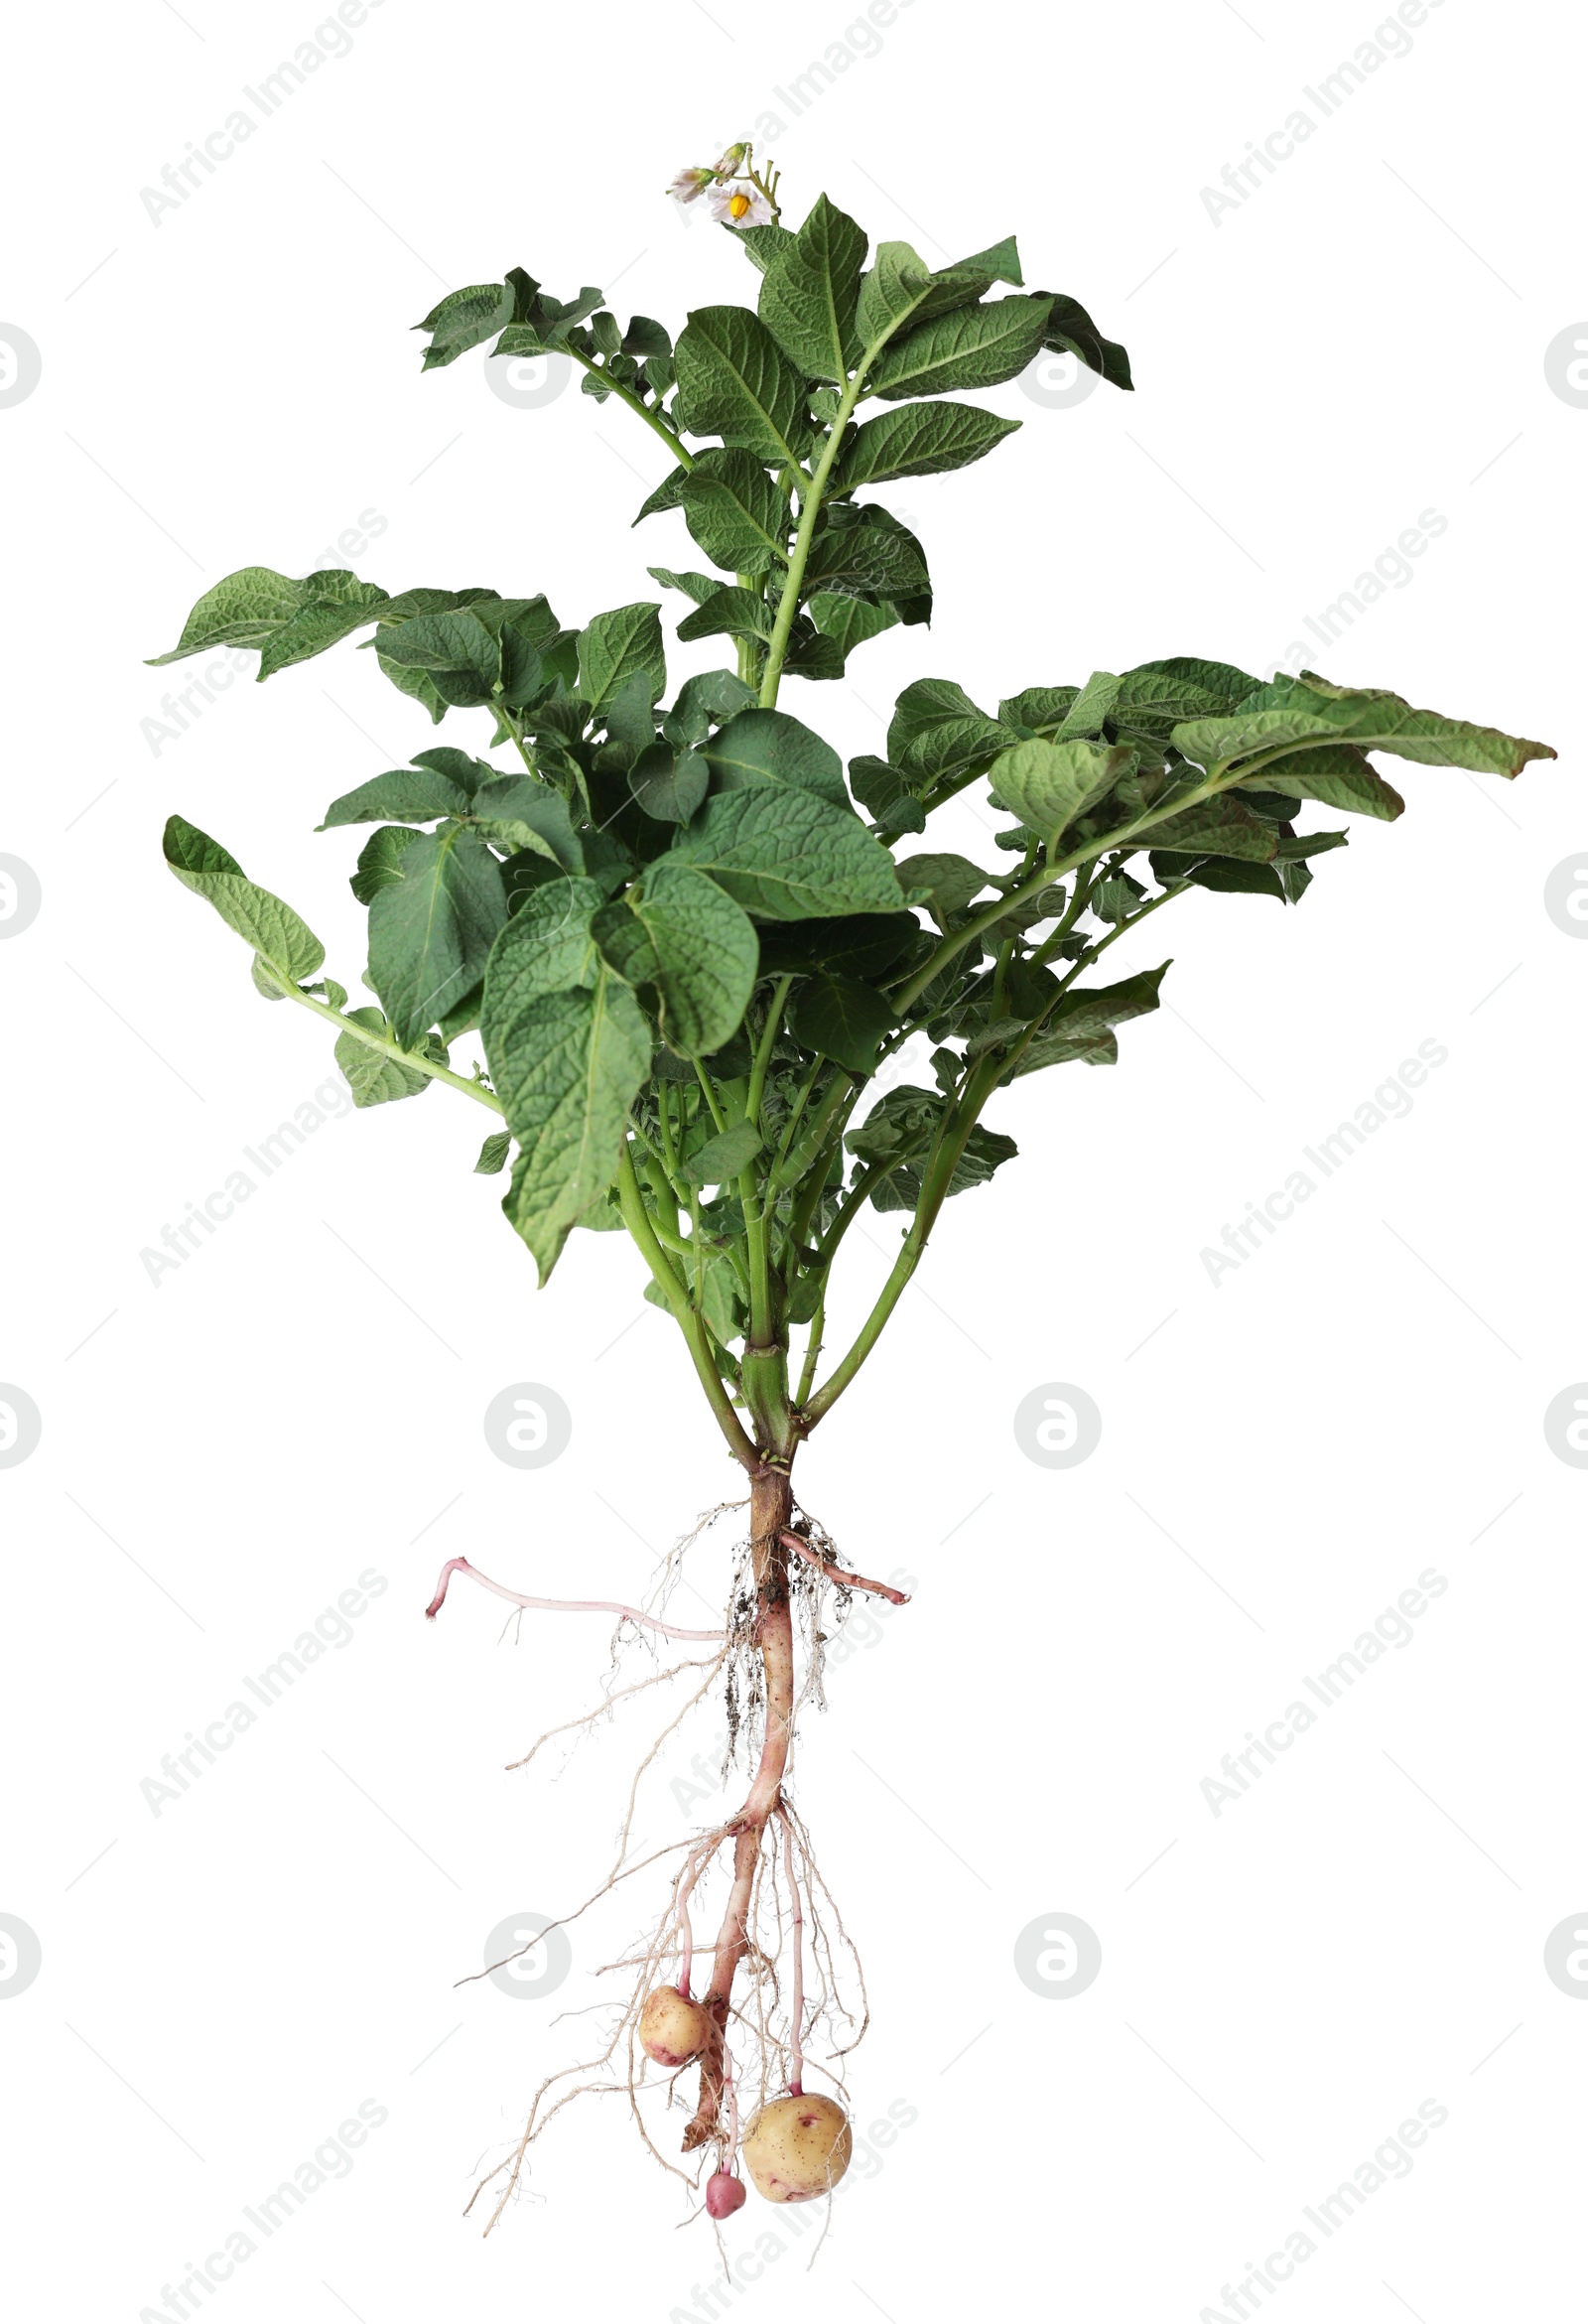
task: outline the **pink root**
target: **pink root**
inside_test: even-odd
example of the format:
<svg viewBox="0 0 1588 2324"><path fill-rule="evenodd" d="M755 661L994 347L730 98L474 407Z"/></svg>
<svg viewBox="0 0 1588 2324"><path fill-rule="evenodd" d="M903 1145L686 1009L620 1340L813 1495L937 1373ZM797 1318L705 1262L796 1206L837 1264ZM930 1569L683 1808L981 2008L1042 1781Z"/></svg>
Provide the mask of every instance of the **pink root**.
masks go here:
<svg viewBox="0 0 1588 2324"><path fill-rule="evenodd" d="M449 1562L441 1571L435 1595L425 1610L428 1621L434 1619L445 1601L451 1575L458 1571L466 1573L482 1587L523 1610L597 1612L612 1614L678 1641L723 1643L728 1633L673 1626L629 1605L614 1601L575 1601L528 1596L487 1578L470 1565L466 1558L459 1557Z"/></svg>
<svg viewBox="0 0 1588 2324"><path fill-rule="evenodd" d="M731 2162L738 2146L738 2112L729 2046L725 2039L722 2064L724 2097L727 2115L727 2135L726 2160Z"/></svg>
<svg viewBox="0 0 1588 2324"><path fill-rule="evenodd" d="M810 1543L792 1532L784 1532L781 1537L783 1544L828 1577L851 1588L879 1595L894 1605L901 1606L910 1602L909 1594L883 1583L842 1569L824 1559Z"/></svg>
<svg viewBox="0 0 1588 2324"><path fill-rule="evenodd" d="M777 1812L783 1831L784 1866L790 1892L792 1909L792 1976L790 2005L791 2028L790 2047L791 2078L789 2087L791 2096L802 2097L803 2071L802 2035L804 2008L803 1959L802 1944L803 1920L801 1897L794 1871L791 1823L786 1810L780 1803Z"/></svg>
<svg viewBox="0 0 1588 2324"><path fill-rule="evenodd" d="M695 1851L686 1866L680 1885L676 1903L676 1917L680 1939L680 1968L676 1987L684 1998L690 1998L690 1983L694 1953L692 1923L688 1908L689 1895L719 1844L714 1839Z"/></svg>

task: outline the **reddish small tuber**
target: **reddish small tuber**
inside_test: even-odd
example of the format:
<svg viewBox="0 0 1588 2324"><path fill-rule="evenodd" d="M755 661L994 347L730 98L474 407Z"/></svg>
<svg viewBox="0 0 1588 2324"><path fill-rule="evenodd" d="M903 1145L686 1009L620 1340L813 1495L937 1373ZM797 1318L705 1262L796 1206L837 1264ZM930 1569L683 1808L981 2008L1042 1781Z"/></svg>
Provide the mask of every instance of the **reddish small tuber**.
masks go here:
<svg viewBox="0 0 1588 2324"><path fill-rule="evenodd" d="M706 2190L706 2208L711 2218L721 2221L734 2214L746 2201L746 2190L742 2180L726 2170L718 2170L709 2181Z"/></svg>

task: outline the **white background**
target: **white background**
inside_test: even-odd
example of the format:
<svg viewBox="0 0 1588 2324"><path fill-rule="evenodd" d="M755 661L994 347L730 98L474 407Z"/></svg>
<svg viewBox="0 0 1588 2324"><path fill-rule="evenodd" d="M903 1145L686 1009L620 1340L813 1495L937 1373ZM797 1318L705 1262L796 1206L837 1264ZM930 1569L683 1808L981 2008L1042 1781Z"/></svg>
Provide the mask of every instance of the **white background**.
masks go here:
<svg viewBox="0 0 1588 2324"><path fill-rule="evenodd" d="M27 401L3 410L8 800L0 848L25 859L45 901L3 948L12 1164L0 1377L27 1389L44 1438L5 1472L7 1838L0 1905L38 1932L43 1969L0 2008L8 2267L20 2316L192 2313L160 2298L366 2100L389 2113L327 2187L204 2302L229 2321L824 2313L898 2323L1037 2303L1088 2320L1253 2314L1219 2298L1427 2100L1449 2110L1415 2157L1265 2302L1302 2319L1563 2314L1578 2294L1587 2011L1544 1977L1548 1933L1588 1905L1581 1773L1584 1473L1552 1456L1541 1417L1583 1376L1580 998L1588 957L1544 912L1543 885L1588 845L1577 762L1583 409L1550 391L1545 347L1588 313L1580 258L1580 34L1561 9L1445 7L1216 224L1200 193L1375 31L1346 2L970 12L915 0L798 117L772 93L846 33L817 8L462 9L391 0L177 207L151 220L140 195L316 30L309 7L146 1L36 14L12 31L3 319L44 357ZM862 2129L893 2106L916 2119L856 2168L808 2282L802 2250L728 2290L618 2106L564 2117L488 2242L458 2214L656 1899L581 1924L556 2002L457 1984L504 1915L567 1909L602 1872L633 1761L660 1722L635 1709L559 1763L502 1764L595 1699L600 1622L550 1618L499 1648L491 1607L460 1593L428 1628L420 1612L445 1555L565 1594L640 1592L656 1554L734 1484L669 1326L620 1237L578 1237L545 1296L496 1207L501 1182L469 1175L486 1125L449 1093L332 1121L157 1287L139 1255L331 1074L330 1044L299 1012L264 1007L244 953L161 866L163 818L179 808L322 932L345 983L359 975L362 914L345 888L354 835L311 836L327 800L433 738L347 646L255 691L240 679L156 752L143 726L196 666L144 668L196 597L250 561L310 571L345 529L373 581L548 591L565 621L651 593L646 562L691 564L680 518L626 528L665 457L616 404L517 411L488 393L478 355L423 380L409 326L444 293L521 263L559 294L621 277L613 302L678 328L689 305L754 296L743 256L702 217L686 226L659 188L771 108L793 215L822 190L935 261L1018 230L1030 281L1079 296L1130 347L1139 390L1051 410L1002 389L1023 433L971 473L890 496L923 535L938 586L932 632L895 631L855 664L856 683L793 691L846 753L879 748L894 694L913 676L952 675L983 703L1035 683L1200 652L1263 670L1426 508L1448 519L1405 585L1310 656L1331 675L1541 737L1561 751L1515 785L1416 767L1396 827L1358 822L1300 908L1200 896L1121 951L1147 967L1172 952L1165 1010L1125 1031L1116 1073L1044 1074L998 1117L1026 1150L992 1187L954 1202L891 1338L803 1462L803 1494L861 1568L912 1571L917 1600L835 1674L797 1793L868 1968L875 2026L853 2063ZM1424 1041L1449 1049L1413 1109L1216 1288L1198 1256ZM1216 1818L1199 1786L1429 1567L1449 1587L1347 1699ZM285 1700L154 1815L140 1782L372 1568L388 1586ZM575 1416L555 1465L502 1465L481 1414L516 1381L550 1384ZM1016 1937L1066 1911L1098 1932L1103 1970L1086 1993L1041 1996L1013 1969ZM1080 1384L1105 1416L1081 1467L1034 1466L1011 1416L1052 1381ZM639 1832L682 1830L669 1785L717 1719L648 1780ZM852 1326L892 1230L853 1240ZM753 2196L727 2239L779 2225Z"/></svg>

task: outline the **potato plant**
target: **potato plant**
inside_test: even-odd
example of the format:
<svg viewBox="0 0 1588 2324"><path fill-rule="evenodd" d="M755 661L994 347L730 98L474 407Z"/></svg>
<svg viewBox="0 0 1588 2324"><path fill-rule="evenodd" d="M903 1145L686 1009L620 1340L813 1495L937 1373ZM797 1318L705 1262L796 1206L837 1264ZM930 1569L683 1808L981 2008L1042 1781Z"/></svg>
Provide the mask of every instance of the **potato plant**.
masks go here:
<svg viewBox="0 0 1588 2324"><path fill-rule="evenodd" d="M1124 392L1130 364L1072 296L1025 288L1013 238L937 268L819 198L796 231L780 216L776 181L741 145L674 182L677 200L706 199L744 251L753 299L693 310L678 337L644 315L620 322L595 287L562 301L522 271L448 295L424 321L426 371L492 342L499 354L564 356L666 451L667 469L638 515L686 530L702 564L649 570L672 600L681 643L719 642L724 664L669 683L661 604L629 603L564 626L545 597L242 568L200 599L168 661L229 645L257 648L266 680L361 632L380 672L433 723L490 722L332 798L321 829L366 831L349 884L368 913L367 998L353 1005L305 921L203 831L173 815L165 860L251 946L256 989L324 1023L359 1107L413 1100L439 1083L492 1117L475 1169L509 1173L502 1208L548 1282L575 1231L627 1233L747 1489L748 1522L714 1632L663 1619L676 1560L649 1606L531 1599L456 1558L443 1572L430 1615L462 1572L522 1609L572 1605L616 1614L619 1633L706 1646L624 1692L705 1673L685 1708L721 1693L748 1779L731 1812L615 1877L653 1876L664 1891L607 2047L545 2083L498 2180L495 2220L543 2124L580 2090L626 2091L645 2136L690 2076L682 2142L715 2220L745 2200L741 2167L769 2201L807 2200L836 2184L851 2152L841 2061L864 2025L855 1962L789 1787L797 1711L820 1695L823 1645L860 1591L903 1596L849 1569L792 1487L799 1449L851 1391L916 1272L946 1200L982 1186L1017 1150L988 1118L1011 1081L1067 1065L1114 1066L1120 1026L1156 1009L1164 966L1109 982L1104 955L1151 915L1207 897L1297 903L1348 830L1311 813L1392 822L1404 806L1374 754L1512 777L1547 747L1312 675L1271 680L1196 654L1073 676L1047 668L986 710L950 676L923 675L901 693L879 748L845 764L786 692L839 679L872 637L931 619L933 588L923 543L887 505L888 486L980 463L1018 424L966 397L1015 378L1044 350L1065 350ZM868 1206L896 1232L893 1263L859 1328L824 1370L829 1290L850 1227ZM929 842L932 816L969 792L997 826L984 862ZM921 1034L930 1078L877 1087L881 1064ZM718 1931L696 1982L693 1910L714 1890ZM454 1066L454 1044L475 1040L483 1060Z"/></svg>

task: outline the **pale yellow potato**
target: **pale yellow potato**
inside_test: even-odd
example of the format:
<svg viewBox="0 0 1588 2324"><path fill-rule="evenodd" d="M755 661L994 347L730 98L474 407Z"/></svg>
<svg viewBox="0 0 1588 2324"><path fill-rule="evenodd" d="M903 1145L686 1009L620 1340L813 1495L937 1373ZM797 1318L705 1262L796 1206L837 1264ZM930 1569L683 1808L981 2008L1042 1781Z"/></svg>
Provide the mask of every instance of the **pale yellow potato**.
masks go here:
<svg viewBox="0 0 1588 2324"><path fill-rule="evenodd" d="M805 2201L827 2193L841 2180L851 2161L853 2140L848 2119L837 2102L822 2096L786 2096L763 2107L749 2125L742 2146L743 2161L759 2194L777 2203Z"/></svg>
<svg viewBox="0 0 1588 2324"><path fill-rule="evenodd" d="M699 2055L708 2040L710 2021L703 2005L684 1996L672 1984L654 1988L643 2005L638 2029L641 2046L653 2061L665 2067L679 2067Z"/></svg>

